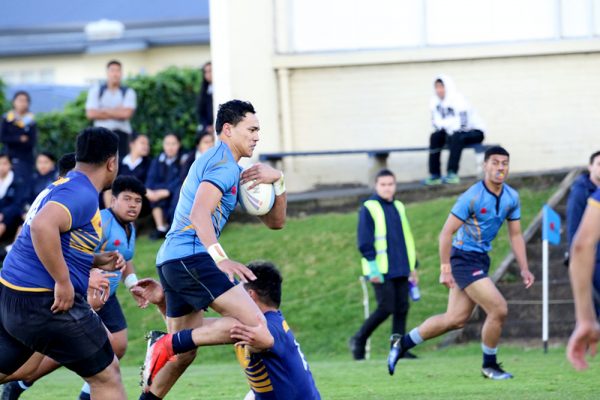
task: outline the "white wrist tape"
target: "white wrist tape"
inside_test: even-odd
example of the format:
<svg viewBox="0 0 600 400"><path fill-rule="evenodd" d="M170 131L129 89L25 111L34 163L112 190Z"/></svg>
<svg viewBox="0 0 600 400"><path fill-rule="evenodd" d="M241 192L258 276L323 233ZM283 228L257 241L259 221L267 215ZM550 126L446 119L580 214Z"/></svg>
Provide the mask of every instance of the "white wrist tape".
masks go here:
<svg viewBox="0 0 600 400"><path fill-rule="evenodd" d="M133 274L129 274L124 280L124 283L126 287L128 290L135 285L138 281L138 279L135 273L131 273Z"/></svg>
<svg viewBox="0 0 600 400"><path fill-rule="evenodd" d="M284 176L282 172L281 178L275 182L273 183L274 191L275 195L278 196L282 195L286 190L284 178Z"/></svg>
<svg viewBox="0 0 600 400"><path fill-rule="evenodd" d="M218 242L208 247L207 251L216 264L224 260L225 260L229 259L224 250Z"/></svg>

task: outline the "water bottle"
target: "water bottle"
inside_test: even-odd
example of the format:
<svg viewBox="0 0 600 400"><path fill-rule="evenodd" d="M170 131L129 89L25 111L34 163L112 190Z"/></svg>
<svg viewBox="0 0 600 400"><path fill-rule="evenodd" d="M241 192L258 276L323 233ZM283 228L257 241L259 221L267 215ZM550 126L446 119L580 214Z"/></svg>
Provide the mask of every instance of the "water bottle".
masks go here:
<svg viewBox="0 0 600 400"><path fill-rule="evenodd" d="M420 300L421 296L420 295L420 291L418 285L416 284L411 280L409 280L410 290L409 288L409 293L411 300L415 302Z"/></svg>

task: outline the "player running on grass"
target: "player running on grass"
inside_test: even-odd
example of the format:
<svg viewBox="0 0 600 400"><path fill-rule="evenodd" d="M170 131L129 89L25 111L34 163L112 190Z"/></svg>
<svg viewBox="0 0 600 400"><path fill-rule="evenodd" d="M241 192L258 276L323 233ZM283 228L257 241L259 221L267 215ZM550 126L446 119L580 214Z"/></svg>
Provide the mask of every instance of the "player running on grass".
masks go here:
<svg viewBox="0 0 600 400"><path fill-rule="evenodd" d="M393 375L397 361L405 352L426 340L439 336L451 330L462 328L469 318L475 306L479 305L486 313L486 319L482 328L482 340L483 360L482 373L484 377L497 380L513 378L511 374L503 370L496 358L498 344L501 334L502 326L508 311L506 301L488 275L490 260L487 253L491 250L491 243L496 236L503 222L507 219L510 243L521 271L521 276L526 288L530 288L534 281L534 277L529 270L527 261L525 243L521 233L519 196L516 190L504 183L509 173L509 153L502 147L496 146L486 150L484 158L485 180L476 183L460 196L447 219L439 238L439 249L441 264L440 282L450 289L447 312L429 318L407 335L392 335L388 364L389 374Z"/></svg>
<svg viewBox="0 0 600 400"><path fill-rule="evenodd" d="M567 349L567 358L576 369L581 370L589 367L585 357L588 352L595 356L597 349L597 344L600 339L600 327L596 315L593 300L593 279L595 255L600 241L600 190L596 190L591 196L573 242L569 268L575 303L576 319L576 327L570 338Z"/></svg>
<svg viewBox="0 0 600 400"><path fill-rule="evenodd" d="M234 278L235 274L244 282L255 279L254 274L245 266L228 258L218 241L219 236L236 204L241 169L237 162L243 157L251 157L259 138L259 123L252 104L238 100L233 100L219 106L215 127L221 142L194 161L182 186L172 225L157 255L157 268L161 283L165 291L168 332L178 334L150 338L144 371L144 389L140 399L160 399L165 395L195 357L196 344L221 344L231 342L229 331L233 325L241 323L252 326L261 326L265 324L264 316L241 285L236 285ZM286 197L282 172L262 164L257 164L241 173L241 182L252 181L256 184L263 183L274 184L276 198L272 210L260 219L271 229L282 229L286 214ZM213 323L203 322L203 313L209 306L224 317ZM184 353L171 362L161 357L172 344L177 353ZM192 337L192 328L198 328L194 333L201 336L201 343ZM265 334L264 341L273 341L267 330L261 330Z"/></svg>
<svg viewBox="0 0 600 400"><path fill-rule="evenodd" d="M38 195L27 215L23 229L4 263L0 279L0 382L21 367L36 351L45 354L78 374L90 385L94 399L118 400L127 398L120 377L119 364L100 318L91 309L85 298L91 266L96 263L94 253L102 234L100 213L98 209L98 192L110 186L117 174L118 137L109 130L97 127L84 129L77 137L76 167L65 178L59 179Z"/></svg>
<svg viewBox="0 0 600 400"><path fill-rule="evenodd" d="M289 400L319 400L320 396L308 365L293 334L280 311L282 278L276 267L270 262L259 261L250 263L247 267L257 276L255 280L244 283L244 287L266 318L267 328L274 340L270 345L256 341L258 328L241 324L235 325L230 331L231 339L237 343L235 347L238 360L244 369L251 389L245 399L268 400L284 399ZM157 305L163 314L165 309L163 290L159 283L151 279L147 278L139 281L138 285L132 290L148 301ZM209 323L215 319L205 319ZM258 350L265 345L263 351Z"/></svg>
<svg viewBox="0 0 600 400"><path fill-rule="evenodd" d="M120 359L124 356L127 346L127 324L116 293L119 284L122 278L128 290L137 283L132 260L134 255L136 235L134 221L138 218L142 205L142 200L146 190L143 183L133 176L119 176L112 185L112 192L111 207L100 211L102 222L102 237L97 250L101 252L111 252L118 251L124 258L126 265L123 275L120 271L108 274L107 288L102 294L96 289L88 289L88 301L95 310L110 333L111 344L116 356ZM15 400L37 380L60 367L58 363L51 359L46 357L36 371L22 380L10 382L4 386L1 400ZM87 383L82 388L79 399L84 400L90 400L90 389ZM137 297L139 306L145 305L143 299ZM94 278L101 280L102 276Z"/></svg>

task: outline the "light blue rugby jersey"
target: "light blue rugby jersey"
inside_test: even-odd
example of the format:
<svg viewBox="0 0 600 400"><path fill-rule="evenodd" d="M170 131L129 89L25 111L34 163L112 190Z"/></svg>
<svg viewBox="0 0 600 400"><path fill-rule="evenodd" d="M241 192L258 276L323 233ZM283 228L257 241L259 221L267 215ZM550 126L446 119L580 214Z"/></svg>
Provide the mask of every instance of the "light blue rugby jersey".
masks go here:
<svg viewBox="0 0 600 400"><path fill-rule="evenodd" d="M193 163L182 186L173 222L164 242L157 255L157 265L207 251L198 238L189 218L198 188L202 182L209 182L219 189L223 195L221 200L212 216L213 228L218 239L238 201L238 187L242 168L236 162L229 148L223 141L219 144L206 152Z"/></svg>
<svg viewBox="0 0 600 400"><path fill-rule="evenodd" d="M478 181L460 196L452 209L451 213L464 222L454 237L452 245L458 249L483 253L489 252L492 248L491 244L505 220L520 220L520 205L518 192L507 184L503 185L502 191L498 197L486 187L483 181Z"/></svg>

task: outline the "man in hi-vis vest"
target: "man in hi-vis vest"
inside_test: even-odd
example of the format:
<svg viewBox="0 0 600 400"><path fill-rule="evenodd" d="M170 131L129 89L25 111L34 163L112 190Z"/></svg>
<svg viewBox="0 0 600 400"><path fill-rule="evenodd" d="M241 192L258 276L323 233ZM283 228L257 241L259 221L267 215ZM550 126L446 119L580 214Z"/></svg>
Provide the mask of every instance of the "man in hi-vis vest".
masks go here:
<svg viewBox="0 0 600 400"><path fill-rule="evenodd" d="M362 272L372 282L378 306L358 331L350 340L350 349L355 360L365 359L365 349L366 341L375 329L391 315L393 316L392 333L404 333L406 328L406 320L409 307L409 279L415 284L419 283L416 269L416 258L415 245L403 203L394 199L396 188L396 179L391 171L384 169L378 173L375 179L375 193L362 206L359 213L358 234L358 248L362 255ZM415 358L409 353L404 355L405 358Z"/></svg>

